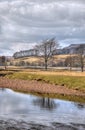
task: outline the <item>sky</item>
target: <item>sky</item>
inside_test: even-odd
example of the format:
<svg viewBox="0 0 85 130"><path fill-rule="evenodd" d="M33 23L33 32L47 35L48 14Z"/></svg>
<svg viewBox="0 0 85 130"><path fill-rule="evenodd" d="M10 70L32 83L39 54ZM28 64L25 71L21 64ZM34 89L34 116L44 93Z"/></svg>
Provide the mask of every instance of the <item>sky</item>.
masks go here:
<svg viewBox="0 0 85 130"><path fill-rule="evenodd" d="M22 50L27 50L34 47L36 44L40 44L43 40L49 39L53 37L55 37L57 42L62 46L67 46L70 44L85 43L85 0L0 0L0 55L13 55L14 52Z"/></svg>

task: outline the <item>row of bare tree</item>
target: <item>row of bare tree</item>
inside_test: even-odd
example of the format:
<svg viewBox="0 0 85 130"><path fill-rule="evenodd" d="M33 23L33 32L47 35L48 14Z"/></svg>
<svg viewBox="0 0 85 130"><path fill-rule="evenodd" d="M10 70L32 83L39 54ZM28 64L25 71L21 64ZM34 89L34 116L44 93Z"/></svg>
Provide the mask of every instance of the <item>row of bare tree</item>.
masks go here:
<svg viewBox="0 0 85 130"><path fill-rule="evenodd" d="M47 70L49 58L50 60L53 56L55 52L55 50L56 52L59 47L58 41L57 43L54 38L51 39L47 40L42 42L41 44L36 46L35 48L38 49L38 50L40 54L38 55L41 55L44 59L45 69ZM85 45L83 44L79 45L75 50L75 57L74 55L73 57L71 53L70 55L66 60L65 62L68 62L65 64L69 64L70 68L71 71L72 67L72 64L75 60L78 64L79 61L81 69L82 73L84 70L85 55Z"/></svg>
<svg viewBox="0 0 85 130"><path fill-rule="evenodd" d="M39 54L38 55L42 57L44 61L45 70L47 70L48 66L48 63L49 59L52 59L55 53L59 47L59 43L55 41L55 38L51 38L53 39L49 39L44 41L40 44L38 46L38 44L33 48L38 51ZM79 65L81 68L82 73L84 70L84 66L85 62L84 64L85 60L85 45L83 44L79 45L75 50L75 54L73 57L73 54L69 54L69 55L66 59L64 65L68 67L69 66L71 71L71 68L72 70L73 65L75 62L80 64ZM6 70L6 57L4 56L2 56L2 60L1 58L3 64L5 67Z"/></svg>
<svg viewBox="0 0 85 130"><path fill-rule="evenodd" d="M85 59L85 45L83 44L82 44L78 46L75 51L75 55L70 54L69 57L67 57L65 61L65 65L70 67L70 70L72 70L72 68L76 63L76 67L77 65L79 67L80 65L81 69L82 73L84 71Z"/></svg>

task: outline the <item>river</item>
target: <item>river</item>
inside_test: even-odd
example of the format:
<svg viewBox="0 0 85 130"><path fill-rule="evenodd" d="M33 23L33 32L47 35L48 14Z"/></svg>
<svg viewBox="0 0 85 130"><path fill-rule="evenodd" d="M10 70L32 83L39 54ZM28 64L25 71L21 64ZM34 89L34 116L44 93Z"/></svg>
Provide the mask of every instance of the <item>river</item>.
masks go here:
<svg viewBox="0 0 85 130"><path fill-rule="evenodd" d="M16 129L14 124L18 125L17 122L20 123L24 122L24 126L25 128L23 130L25 129L27 130L27 125L28 127L30 124L30 128L28 129L32 129L32 126L37 124L42 126L42 129L40 126L36 126L38 127L34 129L37 130L39 127L39 129L44 130L45 128L44 126L48 127L47 130L49 129L50 130L50 128L54 130L55 129L57 130L57 128L57 127L62 126L64 130L64 128L65 127L66 127L65 130L68 128L66 126L69 126L68 130L71 130L70 128L75 129L81 130L85 130L85 104L83 103L66 101L64 100L54 99L42 97L38 97L33 95L16 92L12 90L8 89L0 89L0 126L2 126L4 130L8 128L10 128L7 130L15 130L19 129L19 125ZM26 128L25 126L25 122L26 123L28 123L28 125L26 124ZM11 128L9 127L11 125ZM14 126L13 129L12 126L13 126ZM62 129L58 129L59 130L61 130ZM6 126L7 124L8 126ZM20 126L22 126L21 124ZM0 130L2 130L1 128ZM20 129L21 130L21 127Z"/></svg>

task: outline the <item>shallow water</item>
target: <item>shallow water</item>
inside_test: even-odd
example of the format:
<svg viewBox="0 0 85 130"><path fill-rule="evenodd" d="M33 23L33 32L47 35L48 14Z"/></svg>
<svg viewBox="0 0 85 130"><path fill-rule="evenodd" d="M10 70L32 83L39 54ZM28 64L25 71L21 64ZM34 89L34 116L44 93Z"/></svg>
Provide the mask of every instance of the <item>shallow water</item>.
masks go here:
<svg viewBox="0 0 85 130"><path fill-rule="evenodd" d="M72 123L79 124L85 124L85 104L78 103L67 101L56 99L52 99L39 97L27 94L26 94L15 92L9 89L0 89L0 119L9 120L9 119L13 119L22 121L22 120L26 122L31 122L40 123L48 125L53 122L56 122L68 124Z"/></svg>

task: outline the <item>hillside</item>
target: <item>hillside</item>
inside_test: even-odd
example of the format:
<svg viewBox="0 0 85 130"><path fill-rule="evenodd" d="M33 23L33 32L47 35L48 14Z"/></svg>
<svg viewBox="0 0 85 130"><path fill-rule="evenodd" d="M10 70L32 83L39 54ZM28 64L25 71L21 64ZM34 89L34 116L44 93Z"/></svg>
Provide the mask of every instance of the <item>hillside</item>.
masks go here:
<svg viewBox="0 0 85 130"><path fill-rule="evenodd" d="M11 62L11 64L16 65L20 65L20 66L25 64L26 65L43 65L44 63L44 59L41 57L33 56L29 56L31 57L26 57L15 59L14 58ZM56 66L54 65L64 62L67 57L69 57L69 55L54 55L56 56L52 56L54 57L48 60L50 61L47 63L51 66L52 65Z"/></svg>

